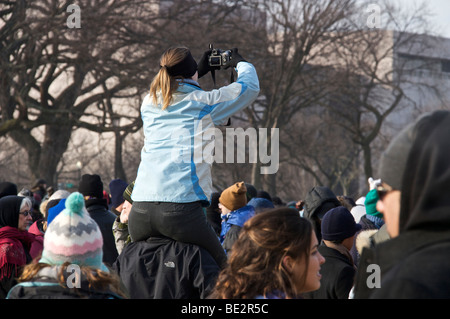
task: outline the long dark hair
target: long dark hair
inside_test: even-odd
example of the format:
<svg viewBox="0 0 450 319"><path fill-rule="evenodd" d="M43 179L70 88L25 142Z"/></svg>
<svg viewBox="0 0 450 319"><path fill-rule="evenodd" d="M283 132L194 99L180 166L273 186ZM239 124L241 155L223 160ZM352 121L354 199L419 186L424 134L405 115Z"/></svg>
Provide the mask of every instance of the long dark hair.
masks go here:
<svg viewBox="0 0 450 319"><path fill-rule="evenodd" d="M227 266L220 273L215 287L210 297L216 299L238 299L253 298L257 296L266 296L270 294L277 294L281 297L294 298L299 296L300 292L296 291L290 272L284 267L283 260L286 255L294 259L301 258L305 261L305 270L302 279L304 285L306 278L311 243L312 225L307 219L300 217L297 210L288 208L281 208L266 211L254 216L244 224L238 239L234 244Z"/></svg>

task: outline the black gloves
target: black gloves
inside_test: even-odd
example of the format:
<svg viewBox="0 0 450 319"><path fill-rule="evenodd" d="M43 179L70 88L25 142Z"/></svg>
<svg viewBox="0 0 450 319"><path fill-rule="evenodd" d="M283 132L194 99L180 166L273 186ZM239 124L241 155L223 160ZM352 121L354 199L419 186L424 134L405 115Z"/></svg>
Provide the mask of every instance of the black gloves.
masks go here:
<svg viewBox="0 0 450 319"><path fill-rule="evenodd" d="M200 78L207 74L209 71L216 70L220 70L220 67L213 67L209 65L209 57L212 53L212 49L208 49L210 50L205 51L200 59L197 64L198 64L198 78ZM246 61L238 52L238 48L234 48L230 51L232 52L230 62L228 66L224 69L228 69L230 67L236 67L239 61L240 62L246 62Z"/></svg>
<svg viewBox="0 0 450 319"><path fill-rule="evenodd" d="M234 48L230 51L232 52L230 62L230 67L236 67L239 61L240 62L247 62L238 52L238 48Z"/></svg>
<svg viewBox="0 0 450 319"><path fill-rule="evenodd" d="M219 67L211 67L209 64L209 56L211 55L212 51L210 48L209 50L205 51L200 59L198 63L198 78L200 78L207 74L208 72L212 70L217 70L221 68Z"/></svg>

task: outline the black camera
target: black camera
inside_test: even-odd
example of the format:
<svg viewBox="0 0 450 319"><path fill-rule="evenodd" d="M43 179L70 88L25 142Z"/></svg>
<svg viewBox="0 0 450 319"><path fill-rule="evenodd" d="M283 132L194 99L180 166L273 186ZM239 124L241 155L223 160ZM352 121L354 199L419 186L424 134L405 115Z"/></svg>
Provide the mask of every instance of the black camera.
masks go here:
<svg viewBox="0 0 450 319"><path fill-rule="evenodd" d="M209 66L214 67L222 68L226 68L230 66L230 62L232 53L231 50L226 50L214 49L212 48L212 44L210 44L210 49L212 49L212 53L209 57Z"/></svg>

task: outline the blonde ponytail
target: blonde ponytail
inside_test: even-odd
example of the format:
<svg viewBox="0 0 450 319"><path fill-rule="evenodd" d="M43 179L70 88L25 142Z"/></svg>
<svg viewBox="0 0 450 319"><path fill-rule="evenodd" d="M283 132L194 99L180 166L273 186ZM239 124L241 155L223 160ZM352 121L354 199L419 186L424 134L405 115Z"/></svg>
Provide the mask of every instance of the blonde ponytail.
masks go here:
<svg viewBox="0 0 450 319"><path fill-rule="evenodd" d="M182 79L182 76L170 76L168 69L184 60L189 53L189 49L181 47L183 48L172 48L167 50L162 56L160 60L160 65L161 67L159 71L153 79L150 88L150 96L154 104L157 105L162 101L162 110L166 110L173 100L173 94L178 88L178 83L177 79ZM161 100L158 102L158 92L160 92L160 96Z"/></svg>

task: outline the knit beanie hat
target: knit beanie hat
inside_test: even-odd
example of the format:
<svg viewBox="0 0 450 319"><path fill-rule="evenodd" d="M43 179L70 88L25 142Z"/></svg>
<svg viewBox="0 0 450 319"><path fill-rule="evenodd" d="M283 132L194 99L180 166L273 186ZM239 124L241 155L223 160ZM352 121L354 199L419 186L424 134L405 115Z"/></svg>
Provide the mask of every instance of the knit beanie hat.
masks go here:
<svg viewBox="0 0 450 319"><path fill-rule="evenodd" d="M234 211L245 206L247 203L247 198L246 194L247 190L244 182L238 182L223 191L218 201L227 208L232 211Z"/></svg>
<svg viewBox="0 0 450 319"><path fill-rule="evenodd" d="M52 222L54 218L60 214L65 208L65 204L66 200L65 198L61 199L60 199L55 206L53 206L48 209L47 222L48 225Z"/></svg>
<svg viewBox="0 0 450 319"><path fill-rule="evenodd" d="M379 199L376 189L372 189L366 196L364 204L366 210L366 214L379 218L383 218L383 214L377 211L376 206L377 203Z"/></svg>
<svg viewBox="0 0 450 319"><path fill-rule="evenodd" d="M103 184L99 175L95 174L92 175L88 174L84 174L81 179L78 189L80 193L84 196L89 196L101 199L103 198Z"/></svg>
<svg viewBox="0 0 450 319"><path fill-rule="evenodd" d="M54 219L47 229L44 238L44 247L41 258L39 262L54 265L61 265L66 262L83 266L89 266L107 271L107 269L103 264L103 239L102 234L96 222L91 218L86 210L84 198L82 194L78 192L73 192L66 200L65 204L66 208L59 214Z"/></svg>
<svg viewBox="0 0 450 319"><path fill-rule="evenodd" d="M265 210L275 208L274 203L265 198L252 198L248 203L249 206L253 206L255 210L255 213L259 213Z"/></svg>
<svg viewBox="0 0 450 319"><path fill-rule="evenodd" d="M124 201L125 200L123 196L123 194L128 185L126 182L120 179L114 179L109 183L109 187L111 196L111 203L114 208L116 208L121 205Z"/></svg>
<svg viewBox="0 0 450 319"><path fill-rule="evenodd" d="M323 240L337 241L346 239L355 235L358 231L362 229L362 225L356 223L352 215L348 209L342 206L331 209L324 216L321 223L321 232Z"/></svg>
<svg viewBox="0 0 450 319"><path fill-rule="evenodd" d="M18 191L17 185L11 182L0 182L0 198L11 195L17 195Z"/></svg>

